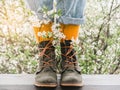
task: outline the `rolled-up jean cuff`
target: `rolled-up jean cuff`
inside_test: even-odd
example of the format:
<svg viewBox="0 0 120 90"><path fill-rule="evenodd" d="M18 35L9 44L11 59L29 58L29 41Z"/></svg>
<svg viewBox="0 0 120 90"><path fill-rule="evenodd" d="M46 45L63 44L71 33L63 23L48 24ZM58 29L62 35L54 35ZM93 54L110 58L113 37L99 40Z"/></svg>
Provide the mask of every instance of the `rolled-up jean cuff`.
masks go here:
<svg viewBox="0 0 120 90"><path fill-rule="evenodd" d="M81 18L75 18L69 17L61 16L59 20L58 21L64 24L73 24L78 25L86 23L85 22L85 17Z"/></svg>
<svg viewBox="0 0 120 90"><path fill-rule="evenodd" d="M75 18L62 16L58 19L58 22L65 24L73 24L78 25L86 23L85 22L85 17L81 18ZM39 20L43 20L44 18L43 19L43 14L36 13L36 15L37 15ZM53 19L50 20L53 21Z"/></svg>

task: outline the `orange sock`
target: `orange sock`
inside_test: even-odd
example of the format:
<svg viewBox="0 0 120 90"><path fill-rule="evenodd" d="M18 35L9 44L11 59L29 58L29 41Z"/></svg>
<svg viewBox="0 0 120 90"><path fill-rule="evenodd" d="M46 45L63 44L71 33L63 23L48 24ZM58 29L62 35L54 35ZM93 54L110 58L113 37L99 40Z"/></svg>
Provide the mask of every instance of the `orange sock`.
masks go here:
<svg viewBox="0 0 120 90"><path fill-rule="evenodd" d="M61 24L62 28L62 31L66 37L65 40L69 40L74 39L74 40L78 39L79 32L80 26L80 25L66 24ZM63 40L64 40L64 39L63 38Z"/></svg>
<svg viewBox="0 0 120 90"><path fill-rule="evenodd" d="M41 32L45 31L47 35L48 32L52 32L51 28L52 24L53 23L49 23L47 24L43 24L39 27L33 27L34 33L36 40L37 44L38 43L42 41L52 40L52 38L42 37L44 36L38 36L38 33Z"/></svg>

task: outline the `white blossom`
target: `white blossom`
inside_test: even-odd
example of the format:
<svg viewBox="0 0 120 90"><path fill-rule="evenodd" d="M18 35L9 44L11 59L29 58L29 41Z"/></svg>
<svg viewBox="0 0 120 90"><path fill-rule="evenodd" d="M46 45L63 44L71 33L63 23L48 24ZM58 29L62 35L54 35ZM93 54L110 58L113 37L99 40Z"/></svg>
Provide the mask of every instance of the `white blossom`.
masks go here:
<svg viewBox="0 0 120 90"><path fill-rule="evenodd" d="M77 38L76 40L72 37L71 41L72 39L72 43L74 43L78 45L80 42L79 38L78 40Z"/></svg>
<svg viewBox="0 0 120 90"><path fill-rule="evenodd" d="M54 12L54 10L51 10L47 12L47 15L52 15Z"/></svg>
<svg viewBox="0 0 120 90"><path fill-rule="evenodd" d="M102 53L101 50L98 50L97 52L97 56L98 54L99 56L103 54Z"/></svg>
<svg viewBox="0 0 120 90"><path fill-rule="evenodd" d="M38 32L38 36L42 36L42 37L47 35L45 31L41 32Z"/></svg>
<svg viewBox="0 0 120 90"><path fill-rule="evenodd" d="M87 60L86 59L85 55L81 55L81 59L83 60Z"/></svg>

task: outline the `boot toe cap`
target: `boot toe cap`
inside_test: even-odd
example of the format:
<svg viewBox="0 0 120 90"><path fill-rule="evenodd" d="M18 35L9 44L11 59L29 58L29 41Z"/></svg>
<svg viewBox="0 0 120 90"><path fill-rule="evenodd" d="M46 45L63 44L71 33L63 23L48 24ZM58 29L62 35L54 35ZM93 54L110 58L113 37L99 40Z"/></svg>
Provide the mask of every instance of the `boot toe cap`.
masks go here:
<svg viewBox="0 0 120 90"><path fill-rule="evenodd" d="M67 83L71 83L78 82L78 79L79 78L70 76L66 76L62 78L62 82Z"/></svg>
<svg viewBox="0 0 120 90"><path fill-rule="evenodd" d="M36 82L43 83L56 83L57 82L56 78L50 77L51 76L47 77L49 76L43 76L45 77L37 78L35 80Z"/></svg>
<svg viewBox="0 0 120 90"><path fill-rule="evenodd" d="M71 74L73 75L63 75L61 81L61 83L72 83L70 84L81 83L82 81L82 76L80 75L75 75Z"/></svg>

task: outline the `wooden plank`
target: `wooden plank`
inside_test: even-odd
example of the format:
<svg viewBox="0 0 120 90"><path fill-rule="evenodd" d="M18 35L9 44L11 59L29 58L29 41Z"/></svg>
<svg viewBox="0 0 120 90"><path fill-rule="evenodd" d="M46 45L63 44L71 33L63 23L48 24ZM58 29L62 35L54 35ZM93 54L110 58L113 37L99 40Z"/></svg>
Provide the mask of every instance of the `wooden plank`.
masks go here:
<svg viewBox="0 0 120 90"><path fill-rule="evenodd" d="M120 75L82 75L83 77L84 86L82 87L62 87L58 86L57 88L39 88L34 86L34 75L26 74L27 75L23 74L1 74L0 77L0 90L120 90ZM58 81L59 83L60 76L59 74L58 77Z"/></svg>
<svg viewBox="0 0 120 90"><path fill-rule="evenodd" d="M120 75L83 75L83 80L86 86L87 85L120 85Z"/></svg>

